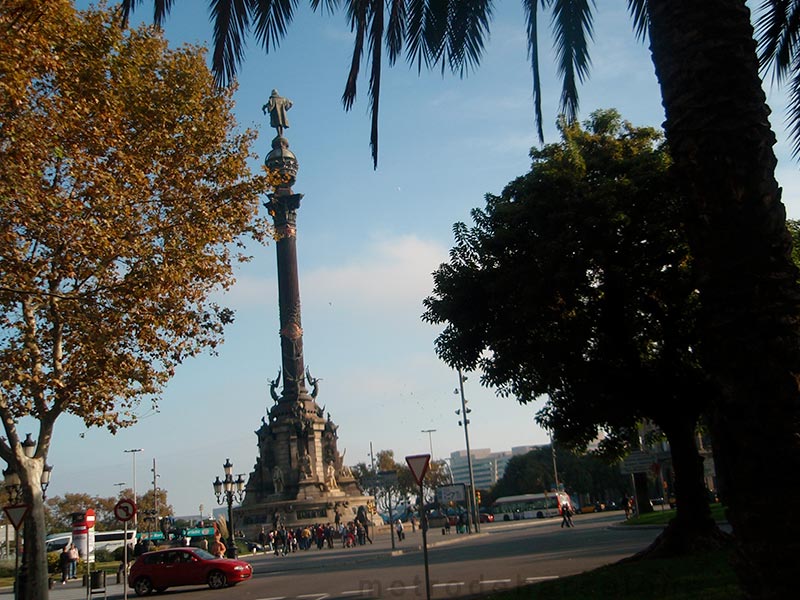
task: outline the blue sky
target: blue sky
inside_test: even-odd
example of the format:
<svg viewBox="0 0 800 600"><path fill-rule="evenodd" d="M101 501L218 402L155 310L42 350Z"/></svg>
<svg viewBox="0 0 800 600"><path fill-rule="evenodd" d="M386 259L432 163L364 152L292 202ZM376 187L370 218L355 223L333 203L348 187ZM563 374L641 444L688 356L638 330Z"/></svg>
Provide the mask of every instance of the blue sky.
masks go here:
<svg viewBox="0 0 800 600"><path fill-rule="evenodd" d="M294 191L305 194L298 216L298 249L306 363L321 381L319 402L339 425L339 448L348 464L369 461L369 450L393 449L397 458L429 450L428 429L437 429L432 435L434 459L465 447L463 429L458 426L457 375L437 359L432 346L439 329L421 322L422 300L432 289L431 272L448 257L454 222L469 221L469 211L529 168L528 150L536 145L522 8L518 2L498 2L482 66L465 79L409 69L404 63L383 71L379 167L373 171L369 150L368 80L361 76L357 103L349 114L343 111L340 100L350 61L352 38L344 16L315 14L301 0L297 17L281 47L267 55L252 42L240 73L235 112L242 127L258 127L261 133L254 149L264 159L274 134L260 110L274 87L294 102L286 136L301 165ZM211 483L229 457L237 472L250 473L257 455L255 432L271 403L267 383L280 367L275 247L252 247L256 259L238 271L238 283L223 301L238 312L217 357L202 356L182 366L166 390L158 414L143 408L140 423L113 436L104 430L87 430L76 418L62 417L57 423L49 462L54 465L50 495L79 491L111 497L119 481L132 485L132 459L125 449L143 448L136 458L136 490L152 485L152 462L156 459L159 480L177 514L196 514L201 503L207 515L216 505ZM590 81L581 88L581 119L594 109L613 107L635 125L661 126L663 111L647 47L635 40L623 1L598 3ZM470 374L464 390L471 409L470 446L497 450L547 442L547 434L532 422L538 406L522 406L479 386L477 374ZM204 0L177 1L164 30L171 43L208 43L211 31ZM800 219L797 166L790 158L783 122L783 96L770 94L773 127L778 135L779 175L789 216ZM555 122L560 89L553 66L549 37L543 40L545 141L557 141ZM147 20L152 11L146 1L134 17Z"/></svg>

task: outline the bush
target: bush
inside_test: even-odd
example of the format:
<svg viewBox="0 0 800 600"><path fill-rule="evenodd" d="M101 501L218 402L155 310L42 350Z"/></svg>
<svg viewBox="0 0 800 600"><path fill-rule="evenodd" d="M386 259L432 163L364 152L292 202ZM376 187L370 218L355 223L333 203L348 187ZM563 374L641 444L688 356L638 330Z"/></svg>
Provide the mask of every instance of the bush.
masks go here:
<svg viewBox="0 0 800 600"><path fill-rule="evenodd" d="M61 551L55 551L47 553L47 567L48 573L61 573L60 564L60 559Z"/></svg>
<svg viewBox="0 0 800 600"><path fill-rule="evenodd" d="M115 558L114 552L110 551L107 549L99 549L95 551L95 562L114 562Z"/></svg>
<svg viewBox="0 0 800 600"><path fill-rule="evenodd" d="M15 573L15 560L11 559L0 560L0 577L13 577Z"/></svg>

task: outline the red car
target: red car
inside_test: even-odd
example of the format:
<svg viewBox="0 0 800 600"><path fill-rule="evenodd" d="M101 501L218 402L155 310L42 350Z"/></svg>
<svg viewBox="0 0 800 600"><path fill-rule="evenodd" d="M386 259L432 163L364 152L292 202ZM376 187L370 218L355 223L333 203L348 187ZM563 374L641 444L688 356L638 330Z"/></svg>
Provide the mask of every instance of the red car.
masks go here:
<svg viewBox="0 0 800 600"><path fill-rule="evenodd" d="M245 561L223 558L217 558L200 548L186 547L184 548L171 548L141 554L131 568L127 583L140 596L146 596L154 591L161 592L170 587L178 586L207 584L211 589L218 589L236 584L252 577L252 566Z"/></svg>
<svg viewBox="0 0 800 600"><path fill-rule="evenodd" d="M490 513L485 513L481 512L479 515L480 522L483 523L490 523L494 522L494 515Z"/></svg>

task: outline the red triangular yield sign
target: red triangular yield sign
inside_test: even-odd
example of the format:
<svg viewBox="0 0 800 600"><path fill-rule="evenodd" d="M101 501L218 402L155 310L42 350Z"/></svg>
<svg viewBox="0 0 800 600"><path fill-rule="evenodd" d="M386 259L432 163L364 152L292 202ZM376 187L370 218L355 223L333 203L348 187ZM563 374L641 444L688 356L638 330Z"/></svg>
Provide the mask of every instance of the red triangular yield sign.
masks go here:
<svg viewBox="0 0 800 600"><path fill-rule="evenodd" d="M429 454L406 456L406 461L418 485L421 485L428 468L431 456Z"/></svg>
<svg viewBox="0 0 800 600"><path fill-rule="evenodd" d="M9 520L11 522L15 529L19 529L28 511L29 507L28 505L11 505L5 507L3 509Z"/></svg>

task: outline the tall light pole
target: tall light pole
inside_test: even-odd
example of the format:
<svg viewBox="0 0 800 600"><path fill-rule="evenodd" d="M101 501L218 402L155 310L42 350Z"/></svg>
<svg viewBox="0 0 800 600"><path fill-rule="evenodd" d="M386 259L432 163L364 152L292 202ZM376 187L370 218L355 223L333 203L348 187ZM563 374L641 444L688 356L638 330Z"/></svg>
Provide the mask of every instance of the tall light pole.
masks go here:
<svg viewBox="0 0 800 600"><path fill-rule="evenodd" d="M144 450L141 448L136 448L134 449L124 450L125 453L130 453L132 456L133 476L132 483L133 499L134 505L138 506L138 502L136 494L136 454ZM138 523L137 513L134 513L134 529L138 528L137 527Z"/></svg>
<svg viewBox="0 0 800 600"><path fill-rule="evenodd" d="M229 558L237 558L237 551L235 543L235 531L233 519L232 506L234 501L242 502L245 492L245 480L241 473L234 481L233 474L233 465L228 458L223 465L224 473L224 481L217 476L212 485L217 499L217 503L221 505L227 501L228 511L229 545L227 550Z"/></svg>
<svg viewBox="0 0 800 600"><path fill-rule="evenodd" d="M476 533L480 531L479 518L476 518L474 509L475 505L475 491L473 467L469 439L468 426L469 422L468 415L471 410L466 407L467 403L465 399L463 383L466 379L462 374L461 369L457 370L459 386L453 393L460 394L461 404L461 409L456 411L456 414L461 414L463 426L464 430L468 465L470 488L470 492L468 496L468 527L472 528L469 521L473 521Z"/></svg>
<svg viewBox="0 0 800 600"><path fill-rule="evenodd" d="M558 476L556 456L556 452L553 439L552 432L550 434L551 451L553 466L554 476L556 491L560 491L560 485Z"/></svg>
<svg viewBox="0 0 800 600"><path fill-rule="evenodd" d="M429 445L431 458L431 462L433 461L433 457L432 438L432 433L438 431L435 429L428 429L424 430L421 430L422 433L427 433L429 438Z"/></svg>

